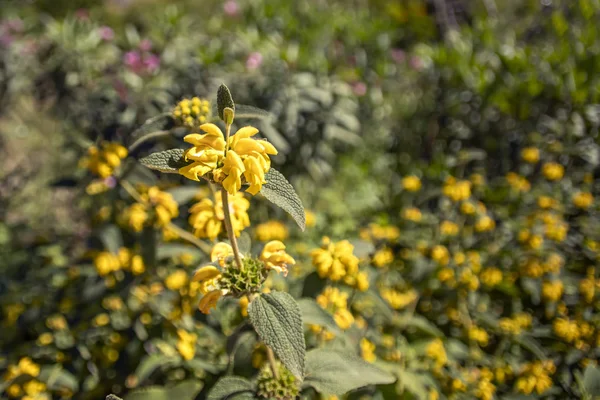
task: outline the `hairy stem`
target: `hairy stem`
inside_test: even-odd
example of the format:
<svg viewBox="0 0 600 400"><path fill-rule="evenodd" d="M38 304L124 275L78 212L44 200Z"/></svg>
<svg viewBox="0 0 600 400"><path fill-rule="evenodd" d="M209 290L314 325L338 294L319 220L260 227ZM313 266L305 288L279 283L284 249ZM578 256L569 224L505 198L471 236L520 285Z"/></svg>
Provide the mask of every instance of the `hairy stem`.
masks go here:
<svg viewBox="0 0 600 400"><path fill-rule="evenodd" d="M231 218L230 210L229 206L228 193L223 187L221 191L222 202L224 215L224 220L226 229L231 246L233 250L235 260L237 265L239 269L242 269L242 262L240 253L239 249L233 228Z"/></svg>
<svg viewBox="0 0 600 400"><path fill-rule="evenodd" d="M275 379L279 379L279 376L275 358L273 350L268 346L266 346L267 350L267 355L270 366L271 369L275 378Z"/></svg>

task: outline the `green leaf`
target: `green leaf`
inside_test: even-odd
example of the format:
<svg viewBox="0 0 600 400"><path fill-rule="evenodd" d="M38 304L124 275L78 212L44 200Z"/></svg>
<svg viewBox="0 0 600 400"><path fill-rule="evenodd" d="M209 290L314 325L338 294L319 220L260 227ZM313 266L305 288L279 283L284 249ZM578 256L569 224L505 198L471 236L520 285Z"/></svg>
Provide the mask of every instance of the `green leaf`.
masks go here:
<svg viewBox="0 0 600 400"><path fill-rule="evenodd" d="M45 376L47 372L47 377L45 377L45 380L49 389L54 390L68 389L72 392L77 392L79 388L79 384L77 378L73 374L68 371L64 369L59 365L56 365L48 370L42 370L42 374Z"/></svg>
<svg viewBox="0 0 600 400"><path fill-rule="evenodd" d="M584 371L583 382L585 389L589 395L594 396L600 396L600 368L590 365L588 365Z"/></svg>
<svg viewBox="0 0 600 400"><path fill-rule="evenodd" d="M354 354L332 350L320 349L316 349L307 353L306 358L306 371L305 386L310 386L322 393L340 395L352 390L369 385L388 384L393 383L396 379L393 375L363 360Z"/></svg>
<svg viewBox="0 0 600 400"><path fill-rule="evenodd" d="M160 244L157 248L157 252L156 256L159 260L176 257L185 254L191 254L195 258L199 258L202 253L197 247L180 243L166 243Z"/></svg>
<svg viewBox="0 0 600 400"><path fill-rule="evenodd" d="M200 192L200 188L196 185L192 186L179 186L166 191L171 194L174 200L179 204L185 204L189 202L195 198Z"/></svg>
<svg viewBox="0 0 600 400"><path fill-rule="evenodd" d="M187 380L170 387L151 386L135 390L129 393L125 396L124 400L171 400L175 399L180 400L193 400L201 390L203 385L202 382L194 380Z"/></svg>
<svg viewBox="0 0 600 400"><path fill-rule="evenodd" d="M253 106L237 104L235 111L235 118L258 119L267 119L273 116L267 111L261 109Z"/></svg>
<svg viewBox="0 0 600 400"><path fill-rule="evenodd" d="M105 400L124 400L119 397L113 394L108 394L110 395L106 396Z"/></svg>
<svg viewBox="0 0 600 400"><path fill-rule="evenodd" d="M400 369L397 371L399 376L398 383L401 388L406 390L416 396L416 398L423 399L428 397L428 391L426 386L422 378L424 374L419 374L404 369Z"/></svg>
<svg viewBox="0 0 600 400"><path fill-rule="evenodd" d="M180 168L181 168L191 163L184 160L184 154L185 150L181 149L171 149L169 150L153 153L139 160L141 164L151 169L166 173L178 173Z"/></svg>
<svg viewBox="0 0 600 400"><path fill-rule="evenodd" d="M241 233L239 238L237 239L238 243L239 250L243 253L250 253L251 251L251 239L250 235L246 232L245 231Z"/></svg>
<svg viewBox="0 0 600 400"><path fill-rule="evenodd" d="M294 219L303 232L305 228L305 215L304 208L300 199L292 186L281 173L273 168L271 168L265 176L266 182L262 187L260 192L264 197L290 214Z"/></svg>
<svg viewBox="0 0 600 400"><path fill-rule="evenodd" d="M219 117L224 121L224 115L223 113L225 108L232 108L235 112L235 104L233 100L230 92L227 86L223 84L221 84L217 92L217 109Z"/></svg>
<svg viewBox="0 0 600 400"><path fill-rule="evenodd" d="M101 229L99 233L99 237L103 244L105 249L114 254L118 254L120 248L123 247L123 240L120 229L116 225L110 224Z"/></svg>
<svg viewBox="0 0 600 400"><path fill-rule="evenodd" d="M134 375L137 385L147 379L153 372L162 367L169 367L178 364L181 360L177 357L170 357L160 354L150 354L143 358L138 365Z"/></svg>
<svg viewBox="0 0 600 400"><path fill-rule="evenodd" d="M251 322L262 341L273 350L282 363L301 381L304 375L304 369L305 345L302 322L302 316L298 305L291 295L283 292L272 292L268 294L262 294L251 302L248 308L249 317Z"/></svg>
<svg viewBox="0 0 600 400"><path fill-rule="evenodd" d="M423 332L436 337L443 337L444 335L437 326L425 318L421 316L417 315L411 315L407 314L406 316L400 316L400 322L401 326L408 328L412 328L417 329Z"/></svg>
<svg viewBox="0 0 600 400"><path fill-rule="evenodd" d="M234 376L226 376L218 380L209 393L206 400L222 400L229 399L238 394L252 392L254 391L254 387L252 383L245 378Z"/></svg>
<svg viewBox="0 0 600 400"><path fill-rule="evenodd" d="M312 324L324 327L331 332L338 334L341 334L342 332L335 322L331 314L330 314L318 305L315 300L308 298L303 298L297 301L302 314L303 323L308 324Z"/></svg>
<svg viewBox="0 0 600 400"><path fill-rule="evenodd" d="M175 121L170 113L163 113L144 122L142 126L135 130L131 135L129 150L131 151L147 140L157 137L169 134L169 130L175 126Z"/></svg>

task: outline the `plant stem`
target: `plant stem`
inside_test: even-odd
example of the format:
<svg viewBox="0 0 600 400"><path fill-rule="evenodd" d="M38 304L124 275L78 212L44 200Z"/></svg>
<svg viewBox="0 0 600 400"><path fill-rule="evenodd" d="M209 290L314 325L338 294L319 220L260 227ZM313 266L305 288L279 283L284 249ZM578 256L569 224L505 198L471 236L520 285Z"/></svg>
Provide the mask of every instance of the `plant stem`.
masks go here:
<svg viewBox="0 0 600 400"><path fill-rule="evenodd" d="M273 350L268 346L266 346L267 350L267 355L270 366L271 369L275 378L275 379L279 379L279 376L275 358Z"/></svg>
<svg viewBox="0 0 600 400"><path fill-rule="evenodd" d="M224 219L225 225L229 240L231 244L235 259L238 269L242 270L242 262L240 253L235 235L232 224L228 198L228 192L222 187L221 192L222 202L224 215Z"/></svg>
<svg viewBox="0 0 600 400"><path fill-rule="evenodd" d="M229 140L231 131L231 124L226 124L225 144L225 148L224 155L226 156L229 144Z"/></svg>

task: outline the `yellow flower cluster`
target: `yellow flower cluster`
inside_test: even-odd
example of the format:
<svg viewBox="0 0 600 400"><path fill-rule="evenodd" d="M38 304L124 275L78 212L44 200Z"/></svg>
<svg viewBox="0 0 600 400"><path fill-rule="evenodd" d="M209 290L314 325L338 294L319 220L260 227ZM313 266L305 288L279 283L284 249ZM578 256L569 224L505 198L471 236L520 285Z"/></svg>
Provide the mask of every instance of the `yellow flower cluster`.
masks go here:
<svg viewBox="0 0 600 400"><path fill-rule="evenodd" d="M445 182L442 191L443 194L450 199L455 202L468 199L471 195L471 187L472 183L467 180L457 180L453 177L448 177Z"/></svg>
<svg viewBox="0 0 600 400"><path fill-rule="evenodd" d="M311 251L312 263L316 268L318 274L321 278L325 278L335 282L341 280L346 284L356 288L360 291L366 291L369 286L369 282L367 274L363 271L359 271L359 259L353 254L354 250L354 246L349 241L345 240L338 242L333 242L327 237L323 237L321 248L315 249Z"/></svg>
<svg viewBox="0 0 600 400"><path fill-rule="evenodd" d="M141 202L135 203L124 210L121 216L121 222L126 225L135 232L141 232L145 226L149 226L164 227L171 222L171 220L179 215L178 205L171 194L166 192L162 191L156 186L148 187L141 185L137 187Z"/></svg>
<svg viewBox="0 0 600 400"><path fill-rule="evenodd" d="M317 296L316 301L322 308L331 312L336 323L342 330L348 329L354 322L354 317L347 307L348 294L339 290L340 289L328 286L324 289L322 293Z"/></svg>
<svg viewBox="0 0 600 400"><path fill-rule="evenodd" d="M596 293L600 292L600 279L595 279L595 268L588 268L587 273L585 278L581 280L579 286L579 290L582 296L583 300L587 303L593 303Z"/></svg>
<svg viewBox="0 0 600 400"><path fill-rule="evenodd" d="M215 201L206 198L197 203L190 208L190 215L188 221L193 228L195 236L202 238L207 238L214 241L220 234L225 232L224 219L224 215L222 203L222 195L220 191L215 193ZM247 212L250 206L250 202L245 198L244 194L239 192L229 198L229 203L231 220L233 229L236 236L239 236L243 230L250 225L249 217Z"/></svg>
<svg viewBox="0 0 600 400"><path fill-rule="evenodd" d="M45 400L51 398L45 393L47 388L46 384L37 380L30 380L20 385L16 383L9 386L6 390L6 393L10 396L8 397L17 398L23 400ZM46 395L39 396L44 393Z"/></svg>
<svg viewBox="0 0 600 400"><path fill-rule="evenodd" d="M178 340L176 346L178 351L184 360L190 360L194 358L196 351L197 335L193 333L190 333L182 329L177 329Z"/></svg>
<svg viewBox="0 0 600 400"><path fill-rule="evenodd" d="M562 281L557 280L553 281L547 281L543 282L542 287L542 297L547 301L552 302L556 302L561 299L564 291L564 286Z"/></svg>
<svg viewBox="0 0 600 400"><path fill-rule="evenodd" d="M283 223L275 220L271 220L260 224L255 227L255 235L258 240L262 242L266 242L272 240L278 240L282 241L288 239L289 233L287 226Z"/></svg>
<svg viewBox="0 0 600 400"><path fill-rule="evenodd" d="M501 270L495 267L488 267L483 269L480 275L480 279L483 284L488 287L493 287L497 285L502 282L503 278L503 274Z"/></svg>
<svg viewBox="0 0 600 400"><path fill-rule="evenodd" d="M516 335L520 334L524 329L531 327L532 321L532 316L526 313L520 313L515 315L511 318L504 318L500 319L499 323L499 327L506 333Z"/></svg>
<svg viewBox="0 0 600 400"><path fill-rule="evenodd" d="M361 229L359 235L361 239L369 241L379 241L383 240L390 241L394 241L398 239L400 235L400 232L398 228L394 226L384 226L372 223L366 228Z"/></svg>
<svg viewBox="0 0 600 400"><path fill-rule="evenodd" d="M269 155L276 155L277 151L274 146L265 140L257 140L250 138L258 133L258 129L250 126L243 127L225 141L224 133L215 124L204 124L199 127L205 134L190 134L184 137L185 141L194 146L184 153L186 161L193 161L189 165L180 169L179 173L188 178L197 181L202 177L210 173L209 178L213 181L222 184L229 194L233 195L241 189L243 176L245 183L250 184L246 191L255 196L266 182L265 175L270 169L270 160Z"/></svg>
<svg viewBox="0 0 600 400"><path fill-rule="evenodd" d="M295 259L285 252L286 246L280 241L274 240L265 244L260 256L260 260L264 263L266 268L270 270L274 270L287 276L288 272L288 266L292 266L295 265Z"/></svg>
<svg viewBox="0 0 600 400"><path fill-rule="evenodd" d="M381 268L390 264L394 261L394 254L392 250L388 246L378 250L373 254L372 259L372 264L377 267Z"/></svg>
<svg viewBox="0 0 600 400"><path fill-rule="evenodd" d="M145 270L145 266L141 255L135 254L130 250L126 248L120 248L118 254L114 254L109 252L100 252L96 254L93 261L97 271L100 276L105 276L113 272L122 270L129 271L134 275L141 275Z"/></svg>
<svg viewBox="0 0 600 400"><path fill-rule="evenodd" d="M593 204L594 200L594 198L592 194L588 192L579 192L574 195L572 200L574 205L579 208L583 209L587 209L588 208Z"/></svg>
<svg viewBox="0 0 600 400"><path fill-rule="evenodd" d="M28 375L32 377L37 377L40 373L40 366L36 363L29 357L22 357L16 365L9 365L6 372L4 376L4 380L7 381L13 380L22 375Z"/></svg>
<svg viewBox="0 0 600 400"><path fill-rule="evenodd" d="M533 164L538 162L540 158L540 152L538 148L532 147L525 147L521 152L521 157L524 161L528 163Z"/></svg>
<svg viewBox="0 0 600 400"><path fill-rule="evenodd" d="M550 376L555 372L556 368L554 364L550 359L545 361L537 361L525 364L515 385L516 391L526 394L530 394L535 391L539 396L552 387L552 380Z"/></svg>
<svg viewBox="0 0 600 400"><path fill-rule="evenodd" d="M450 261L450 254L448 250L445 246L441 245L437 245L432 248L430 252L430 256L434 261L440 265L445 266L446 264L447 266Z"/></svg>
<svg viewBox="0 0 600 400"><path fill-rule="evenodd" d="M433 359L434 363L436 369L440 369L448 363L448 357L443 343L441 339L437 338L430 342L426 347L425 352L428 358Z"/></svg>
<svg viewBox="0 0 600 400"><path fill-rule="evenodd" d="M513 172L509 172L506 176L506 179L509 185L514 189L520 192L528 192L531 188L531 184L526 178L519 175Z"/></svg>
<svg viewBox="0 0 600 400"><path fill-rule="evenodd" d="M471 326L468 330L468 334L469 340L470 340L477 343L482 346L487 346L487 345L489 341L489 336L487 332L483 329L479 327L475 326Z"/></svg>
<svg viewBox="0 0 600 400"><path fill-rule="evenodd" d="M376 347L375 344L370 341L366 338L362 338L360 342L361 355L364 360L370 363L373 363L376 359L375 351Z"/></svg>
<svg viewBox="0 0 600 400"><path fill-rule="evenodd" d="M383 288L379 290L382 297L393 309L398 310L402 309L411 304L417 300L418 296L417 292L413 288L405 292L400 292L390 288Z"/></svg>
<svg viewBox="0 0 600 400"><path fill-rule="evenodd" d="M422 218L422 214L421 210L415 207L411 207L409 208L405 208L402 212L402 217L407 220L414 222L420 222Z"/></svg>
<svg viewBox="0 0 600 400"><path fill-rule="evenodd" d="M99 149L97 146L91 146L88 150L88 154L80 162L80 167L89 169L88 170L93 174L101 178L106 178L113 174L114 170L121 165L122 159L126 158L128 154L127 149L118 143L110 142L102 142Z"/></svg>
<svg viewBox="0 0 600 400"><path fill-rule="evenodd" d="M547 162L542 167L542 173L547 180L553 181L557 181L563 178L564 174L564 167L560 164L553 162Z"/></svg>
<svg viewBox="0 0 600 400"><path fill-rule="evenodd" d="M450 236L454 236L458 234L459 232L459 228L457 224L451 221L444 220L440 225L440 233L443 235Z"/></svg>
<svg viewBox="0 0 600 400"><path fill-rule="evenodd" d="M422 185L421 180L417 176L412 175L408 176L407 176L402 179L402 185L404 189L410 192L415 192L420 190Z"/></svg>
<svg viewBox="0 0 600 400"><path fill-rule="evenodd" d="M495 227L495 221L490 217L486 215L481 217L476 221L475 226L475 230L478 232L485 232L493 230Z"/></svg>
<svg viewBox="0 0 600 400"><path fill-rule="evenodd" d="M181 124L190 128L196 128L208 121L211 114L211 109L210 102L205 99L201 99L197 97L192 97L194 98L181 100L172 111L172 116Z"/></svg>

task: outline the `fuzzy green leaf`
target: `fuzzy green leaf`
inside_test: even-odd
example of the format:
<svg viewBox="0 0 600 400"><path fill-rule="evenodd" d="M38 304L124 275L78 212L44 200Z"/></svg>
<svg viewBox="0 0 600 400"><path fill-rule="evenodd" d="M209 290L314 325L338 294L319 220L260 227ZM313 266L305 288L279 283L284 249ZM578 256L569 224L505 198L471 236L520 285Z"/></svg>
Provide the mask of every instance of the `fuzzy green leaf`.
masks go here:
<svg viewBox="0 0 600 400"><path fill-rule="evenodd" d="M202 382L194 380L187 380L170 387L152 386L138 389L131 392L125 396L124 400L170 400L174 399L183 400L193 400L201 390L203 385Z"/></svg>
<svg viewBox="0 0 600 400"><path fill-rule="evenodd" d="M307 353L306 358L306 371L305 386L310 386L322 393L340 395L352 390L369 385L388 384L393 383L396 379L393 375L363 360L357 356L347 352L341 352L333 350L320 349L316 349Z"/></svg>
<svg viewBox="0 0 600 400"><path fill-rule="evenodd" d="M239 394L254 392L254 385L248 380L244 378L235 376L225 376L217 381L211 390L208 395L207 400L221 400L230 399Z"/></svg>
<svg viewBox="0 0 600 400"><path fill-rule="evenodd" d="M305 228L305 215L304 208L300 199L292 186L281 173L271 167L265 176L266 182L262 187L260 192L264 197L290 214L294 219L303 232Z"/></svg>
<svg viewBox="0 0 600 400"><path fill-rule="evenodd" d="M151 169L166 173L178 173L179 169L189 164L190 163L184 160L184 154L185 150L181 149L171 149L169 150L153 153L139 160L141 164Z"/></svg>
<svg viewBox="0 0 600 400"><path fill-rule="evenodd" d="M283 364L301 381L304 375L305 351L305 345L302 322L302 316L298 305L291 295L283 292L274 292L267 294L262 294L251 302L248 308L249 317L251 322L262 341L272 349Z"/></svg>
<svg viewBox="0 0 600 400"><path fill-rule="evenodd" d="M235 104L233 100L230 92L227 86L223 84L221 84L217 92L217 109L219 117L224 120L224 108L232 108L235 112Z"/></svg>
<svg viewBox="0 0 600 400"><path fill-rule="evenodd" d="M160 354L150 354L143 358L138 365L136 370L134 374L137 384L141 383L147 379L153 372L162 367L170 367L176 365L180 363L180 357L170 357Z"/></svg>
<svg viewBox="0 0 600 400"><path fill-rule="evenodd" d="M583 384L588 394L592 396L600 396L600 368L590 365L585 368L583 379Z"/></svg>
<svg viewBox="0 0 600 400"><path fill-rule="evenodd" d="M168 131L175 126L175 121L171 115L171 113L163 113L144 122L144 124L134 131L131 135L129 150L133 150L148 139L168 134Z"/></svg>
<svg viewBox="0 0 600 400"><path fill-rule="evenodd" d="M118 253L120 248L123 247L123 238L120 229L115 225L111 224L105 226L101 229L99 233L99 237L103 244L105 249L114 254Z"/></svg>

